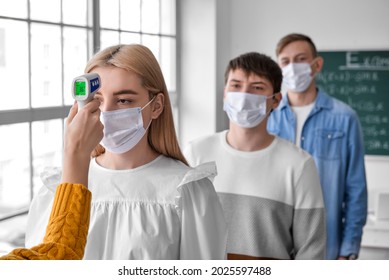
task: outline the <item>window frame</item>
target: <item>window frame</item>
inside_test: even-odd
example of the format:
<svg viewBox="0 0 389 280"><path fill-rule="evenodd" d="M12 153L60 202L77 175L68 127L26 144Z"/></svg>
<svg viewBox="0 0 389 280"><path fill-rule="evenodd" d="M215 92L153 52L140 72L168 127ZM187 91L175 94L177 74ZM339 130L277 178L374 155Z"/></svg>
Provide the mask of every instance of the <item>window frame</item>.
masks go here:
<svg viewBox="0 0 389 280"><path fill-rule="evenodd" d="M174 90L169 90L174 114L177 120L178 113L177 102L177 79L178 75L177 42L177 1L173 0L175 10L173 15L175 22L175 30L174 34L161 34L161 4L163 0L159 0L159 11L160 15L159 22L159 33L152 33L142 32L142 26L138 32L125 30L120 29L120 0L119 0L119 24L118 29L110 28L102 28L100 25L100 0L87 0L87 20L85 25L69 24L63 22L63 0L60 0L60 18L59 22L53 22L41 20L31 19L31 15L30 0L26 0L27 4L27 18L22 18L0 15L0 20L13 20L27 23L28 49L28 73L29 77L28 84L28 93L29 99L27 108L20 109L0 110L0 126L22 123L28 123L29 131L29 161L30 183L29 181L30 198L29 203L31 203L34 193L34 184L33 180L34 176L33 154L32 143L32 123L38 121L44 121L58 119L62 119L62 131L64 131L64 120L67 116L71 106L65 104L64 95L66 92L64 82L64 28L68 27L84 29L87 33L87 60L95 53L100 50L101 42L101 31L116 31L119 35L119 44L121 39L120 33L128 33L139 34L141 44L143 35L159 36L159 49L161 49L161 40L165 37L174 38L175 47L175 86ZM32 70L31 59L32 55L31 46L31 26L36 23L47 25L59 26L61 31L61 65L62 81L61 88L62 90L61 105L57 106L43 107L32 107L32 82L31 78ZM8 213L1 214L0 221L14 217L15 213L26 214L24 209L17 210L16 208ZM161 61L162 55L160 50L158 60ZM140 17L142 17L142 9L140 9ZM139 0L141 5L143 0Z"/></svg>

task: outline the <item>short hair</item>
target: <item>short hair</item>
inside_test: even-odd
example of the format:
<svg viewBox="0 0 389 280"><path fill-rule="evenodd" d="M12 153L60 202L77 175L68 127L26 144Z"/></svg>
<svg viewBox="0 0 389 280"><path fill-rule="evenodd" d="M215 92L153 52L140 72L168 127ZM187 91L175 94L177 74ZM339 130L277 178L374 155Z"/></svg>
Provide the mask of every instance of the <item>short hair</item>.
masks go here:
<svg viewBox="0 0 389 280"><path fill-rule="evenodd" d="M291 33L281 38L277 45L276 50L276 56L278 57L279 55L286 46L293 42L300 41L304 41L308 43L311 48L313 57L317 57L318 55L318 53L315 45L311 39L311 38L306 35L297 33Z"/></svg>
<svg viewBox="0 0 389 280"><path fill-rule="evenodd" d="M282 77L282 72L280 68L277 63L268 56L257 52L250 52L241 55L231 60L228 65L225 72L225 84L227 84L229 73L234 70L239 69L243 70L247 75L254 74L261 77L265 78L270 81L273 87L273 92L277 93L281 91Z"/></svg>
<svg viewBox="0 0 389 280"><path fill-rule="evenodd" d="M175 159L179 160L185 164L188 164L180 149L175 131L171 105L168 92L161 69L155 57L150 49L142 45L136 44L126 45L122 44L109 47L99 52L92 57L87 64L85 70L86 73L92 72L95 67L116 67L136 73L141 78L143 87L148 90L150 100L159 93L164 94L164 109L157 119L152 121L148 130L148 141L150 145L156 152ZM91 155L97 156L105 150L99 145Z"/></svg>

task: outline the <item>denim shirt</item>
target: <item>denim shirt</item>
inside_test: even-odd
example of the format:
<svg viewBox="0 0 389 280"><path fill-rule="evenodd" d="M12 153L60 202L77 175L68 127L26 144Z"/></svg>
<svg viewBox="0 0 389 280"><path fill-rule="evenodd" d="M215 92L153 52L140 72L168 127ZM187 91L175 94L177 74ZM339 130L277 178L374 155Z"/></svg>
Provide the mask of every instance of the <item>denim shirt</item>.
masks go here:
<svg viewBox="0 0 389 280"><path fill-rule="evenodd" d="M339 256L346 256L359 253L363 227L366 221L367 213L367 192L364 161L364 149L361 125L355 112L346 104L329 96L319 89L314 107L306 120L301 133L301 148L313 155L320 177L326 211L327 225L327 259L335 259ZM295 143L295 137L296 118L289 104L286 94L277 109L272 112L267 125L269 132Z"/></svg>

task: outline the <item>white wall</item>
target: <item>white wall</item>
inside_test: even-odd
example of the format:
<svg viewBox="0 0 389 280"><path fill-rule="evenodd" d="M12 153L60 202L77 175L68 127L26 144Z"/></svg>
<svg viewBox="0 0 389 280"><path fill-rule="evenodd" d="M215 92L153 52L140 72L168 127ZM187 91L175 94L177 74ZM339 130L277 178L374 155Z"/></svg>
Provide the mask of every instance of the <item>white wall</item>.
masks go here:
<svg viewBox="0 0 389 280"><path fill-rule="evenodd" d="M216 78L216 26L215 21L216 7L214 1L202 0L187 0L181 1L177 0L178 10L178 52L180 64L178 65L179 73L178 81L179 111L179 125L180 139L181 143L185 143L207 132L215 131L216 127L216 115L214 111L216 107L216 101L215 92L217 79Z"/></svg>
<svg viewBox="0 0 389 280"><path fill-rule="evenodd" d="M222 109L223 89L224 82L222 77L227 63L231 59L230 30L230 6L228 1L220 0L177 0L178 18L178 44L179 66L178 89L180 113L179 118L179 138L183 148L191 140L219 131L227 126L228 120Z"/></svg>
<svg viewBox="0 0 389 280"><path fill-rule="evenodd" d="M183 40L182 48L181 73L182 83L180 104L181 108L180 137L183 147L191 140L227 128L227 120L222 109L222 99L224 69L231 58L248 51L259 51L275 58L275 47L279 39L286 34L293 32L305 33L313 39L319 50L360 50L389 49L389 1L385 0L296 0L292 1L280 0L179 0L181 7L181 21L182 29L178 36ZM369 208L373 208L373 198L376 191L381 190L389 191L389 158L366 157L366 166L369 194Z"/></svg>
<svg viewBox="0 0 389 280"><path fill-rule="evenodd" d="M312 38L319 50L372 49L389 49L389 19L388 15L389 7L389 1L385 0L295 0L291 1L279 0L229 0L224 2L229 3L233 12L230 17L232 26L231 55L236 56L243 52L256 50L267 54L275 58L275 46L280 38L288 33L295 32L307 34Z"/></svg>

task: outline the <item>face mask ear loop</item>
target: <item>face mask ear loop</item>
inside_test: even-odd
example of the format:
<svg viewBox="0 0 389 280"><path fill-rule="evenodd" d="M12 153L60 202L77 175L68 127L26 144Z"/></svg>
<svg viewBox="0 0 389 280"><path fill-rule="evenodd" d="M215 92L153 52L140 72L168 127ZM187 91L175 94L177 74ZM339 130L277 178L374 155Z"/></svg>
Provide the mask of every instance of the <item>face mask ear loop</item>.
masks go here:
<svg viewBox="0 0 389 280"><path fill-rule="evenodd" d="M149 128L151 124L153 119L150 119L150 121L148 125L145 130L147 131Z"/></svg>
<svg viewBox="0 0 389 280"><path fill-rule="evenodd" d="M310 62L311 72L312 74L313 72L312 66L317 62L318 57L315 57L311 63ZM314 79L317 73L316 70L315 72L312 76L312 79Z"/></svg>
<svg viewBox="0 0 389 280"><path fill-rule="evenodd" d="M141 111L146 107L155 99L156 95L145 105L145 106L141 108ZM152 119L150 119L150 121L148 125L145 130L146 132L148 130L152 122Z"/></svg>
<svg viewBox="0 0 389 280"><path fill-rule="evenodd" d="M155 99L156 95L148 102L148 103L141 108L141 111L145 108Z"/></svg>
<svg viewBox="0 0 389 280"><path fill-rule="evenodd" d="M273 95L268 98L272 97L274 102L275 99L275 96L278 94L282 94L279 92L277 93L273 93ZM270 115L273 111L275 109L272 108L269 112L268 114Z"/></svg>
<svg viewBox="0 0 389 280"><path fill-rule="evenodd" d="M314 63L316 63L318 57L315 57L311 63L310 64L311 67Z"/></svg>

